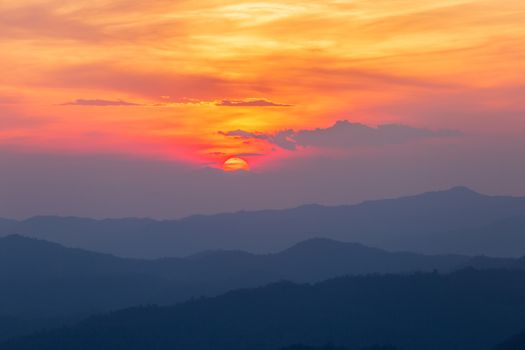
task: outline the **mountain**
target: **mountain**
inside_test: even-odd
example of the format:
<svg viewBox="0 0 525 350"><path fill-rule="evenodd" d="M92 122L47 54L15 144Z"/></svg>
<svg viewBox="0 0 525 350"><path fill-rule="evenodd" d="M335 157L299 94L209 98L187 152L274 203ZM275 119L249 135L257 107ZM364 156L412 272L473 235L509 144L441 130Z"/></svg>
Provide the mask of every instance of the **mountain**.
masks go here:
<svg viewBox="0 0 525 350"><path fill-rule="evenodd" d="M17 225L19 223L15 220L12 220L8 219L0 218L0 231L7 231L11 229Z"/></svg>
<svg viewBox="0 0 525 350"><path fill-rule="evenodd" d="M284 279L297 282L305 282L318 281L329 278L349 274L388 273L404 273L418 271L430 271L434 270L445 271L450 271L463 264L468 264L470 258L457 255L425 255L403 252L387 252L380 249L367 247L356 243L345 243L327 239L318 238L301 242L279 253L260 256L265 266L279 272Z"/></svg>
<svg viewBox="0 0 525 350"><path fill-rule="evenodd" d="M301 282L311 282L347 274L380 273L394 273L437 270L448 271L468 263L469 258L461 256L429 256L407 253L394 253L351 243L345 243L322 239L314 239L297 244L277 254L257 255L241 252L218 251L202 253L184 258L170 258L147 260L124 258L72 248L67 248L55 243L18 236L0 237L0 280L2 284L2 297L0 301L0 309L4 315L23 316L55 317L73 314L84 314L146 303L174 303L196 296L217 294L234 288L253 287L281 280Z"/></svg>
<svg viewBox="0 0 525 350"><path fill-rule="evenodd" d="M27 320L9 316L0 316L0 341L3 341L12 337L14 337L32 333L50 326L58 326L64 322L52 319L35 319Z"/></svg>
<svg viewBox="0 0 525 350"><path fill-rule="evenodd" d="M525 349L525 331L523 331L519 333L510 337L506 340L500 344L496 346L493 350L521 350Z"/></svg>
<svg viewBox="0 0 525 350"><path fill-rule="evenodd" d="M474 256L463 263L457 266L457 269L467 268L470 267L482 270L495 269L525 269L525 266L520 266L520 260L512 258L498 258L483 256Z"/></svg>
<svg viewBox="0 0 525 350"><path fill-rule="evenodd" d="M91 314L142 304L157 304L166 305L184 301L194 297L217 295L233 289L255 287L282 280L297 282L315 282L339 276L375 273L408 273L418 271L435 271L447 272L470 266L485 269L503 268L510 269L525 269L524 259L510 259L448 255L424 255L402 252L390 252L353 243L347 243L318 238L300 242L285 250L272 254L256 255L240 251L206 251L183 258L167 258L152 260L124 258L67 247L51 242L13 235L0 239L0 280L2 287L2 297L0 301L1 316L13 318L13 322L0 322L0 339L23 333L21 330L33 330L44 325L67 323Z"/></svg>
<svg viewBox="0 0 525 350"><path fill-rule="evenodd" d="M351 349L352 348L342 347L336 347L332 345L328 345L319 347L303 345L297 344L299 345L294 345L283 348L280 350L356 350L355 348ZM364 348L360 348L359 350L400 350L396 347L392 346L386 346L374 345L372 346L368 346Z"/></svg>
<svg viewBox="0 0 525 350"><path fill-rule="evenodd" d="M479 227L444 232L439 235L430 235L422 234L414 240L412 247L430 253L444 252L445 251L450 253L476 255L485 254L495 256L520 256L524 254L525 240L525 215L501 219ZM410 250L412 246L408 245L406 249Z"/></svg>
<svg viewBox="0 0 525 350"><path fill-rule="evenodd" d="M3 315L27 318L57 318L68 317L75 314L82 315L149 302L171 302L176 300L161 293L165 291L175 291L172 283L158 273L150 273L149 261L143 262L63 247L57 244L18 236L11 236L0 239L0 279L2 287L2 298L0 298L0 309Z"/></svg>
<svg viewBox="0 0 525 350"><path fill-rule="evenodd" d="M49 349L66 348L70 350L142 349L243 350L273 350L299 343L315 346L331 343L346 347L358 348L378 344L395 344L406 350L433 350L452 349L473 350L486 349L522 329L525 315L525 271L479 271L468 269L445 275L434 273L419 273L411 275L375 275L338 278L311 285L282 282L259 288L233 291L217 297L197 299L169 307L137 307L90 318L74 326L44 332L11 340L0 345L2 350Z"/></svg>
<svg viewBox="0 0 525 350"><path fill-rule="evenodd" d="M184 256L207 250L241 250L258 253L267 253L281 250L297 242L311 238L318 237L357 242L370 246L391 250L400 250L429 253L481 254L499 256L520 256L525 254L525 198L482 195L464 187L457 187L446 191L432 192L403 198L371 201L355 205L329 207L317 205L309 205L287 210L272 210L189 217L181 220L121 219L94 220L81 218L37 217L22 221L0 225L0 235L18 234L53 241L69 246L128 257L155 258L169 256Z"/></svg>

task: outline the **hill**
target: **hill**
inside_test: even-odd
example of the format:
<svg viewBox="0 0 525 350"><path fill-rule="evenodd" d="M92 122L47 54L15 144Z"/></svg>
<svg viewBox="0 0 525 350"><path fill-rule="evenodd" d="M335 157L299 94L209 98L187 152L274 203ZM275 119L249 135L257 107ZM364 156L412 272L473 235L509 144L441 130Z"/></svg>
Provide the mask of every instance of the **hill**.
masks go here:
<svg viewBox="0 0 525 350"><path fill-rule="evenodd" d="M519 333L510 337L506 340L500 344L496 346L493 350L521 350L525 349L525 331L523 331Z"/></svg>
<svg viewBox="0 0 525 350"><path fill-rule="evenodd" d="M217 294L235 288L258 286L281 280L300 282L312 282L347 274L380 273L395 273L432 270L449 271L468 262L468 258L461 256L429 256L407 253L393 253L356 244L317 239L302 242L277 254L257 255L240 252L221 251L205 252L185 258L170 258L147 260L124 258L72 248L67 248L55 243L18 236L0 237L0 279L3 283L0 309L4 315L52 317L75 313L83 314L147 303L175 303L194 296Z"/></svg>
<svg viewBox="0 0 525 350"><path fill-rule="evenodd" d="M500 219L486 225L465 229L460 229L435 235L421 234L413 243L413 247L428 253L444 252L477 255L481 254L504 257L525 255L523 249L525 241L525 214L520 216L516 216ZM424 241L428 236L428 240L425 245ZM410 244L406 247L410 250Z"/></svg>
<svg viewBox="0 0 525 350"><path fill-rule="evenodd" d="M525 315L525 271L485 271L463 270L450 274L379 275L338 278L312 285L283 282L260 288L233 291L217 297L200 299L169 307L139 307L90 318L72 327L54 330L12 340L0 345L3 350L47 349L66 348L70 350L140 349L245 350L273 350L296 343L301 343L321 346L330 342L348 347L363 347L375 344L395 344L407 350L432 350L453 349L476 350L489 348L504 338L522 329Z"/></svg>
<svg viewBox="0 0 525 350"><path fill-rule="evenodd" d="M287 210L272 210L189 217L181 220L121 219L94 220L81 218L37 217L17 222L7 221L0 226L0 235L18 234L53 241L69 246L130 257L155 258L170 256L184 256L206 250L240 250L258 253L267 253L281 250L297 242L316 237L355 242L390 250L402 250L426 253L482 254L497 256L520 256L525 254L525 198L482 195L464 187L457 187L446 191L432 192L403 198L372 201L354 205L329 207L317 205L309 205Z"/></svg>
<svg viewBox="0 0 525 350"><path fill-rule="evenodd" d="M352 348L342 347L338 347L331 345L327 345L319 347L296 344L298 345L294 345L280 349L283 350L356 350L355 348L351 349ZM363 348L358 349L360 350L399 350L399 349L393 346L386 346L374 345L372 346L367 347Z"/></svg>

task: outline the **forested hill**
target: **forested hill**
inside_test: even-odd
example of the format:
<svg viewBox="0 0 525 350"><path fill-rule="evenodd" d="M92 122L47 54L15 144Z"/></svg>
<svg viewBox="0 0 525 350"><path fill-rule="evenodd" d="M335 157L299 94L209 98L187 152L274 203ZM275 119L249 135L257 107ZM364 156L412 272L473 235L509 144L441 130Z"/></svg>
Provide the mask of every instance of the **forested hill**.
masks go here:
<svg viewBox="0 0 525 350"><path fill-rule="evenodd" d="M73 327L46 332L0 344L1 350L53 350L60 348L71 350L158 349L227 350L272 350L298 343L321 345L329 343L358 348L375 344L393 344L407 350L434 350L453 349L474 350L487 349L524 328L525 312L525 271L479 271L468 269L451 274L421 273L407 276L399 275L378 275L338 278L312 285L283 282L260 288L239 290L216 297L200 299L169 307L138 307L91 318Z"/></svg>

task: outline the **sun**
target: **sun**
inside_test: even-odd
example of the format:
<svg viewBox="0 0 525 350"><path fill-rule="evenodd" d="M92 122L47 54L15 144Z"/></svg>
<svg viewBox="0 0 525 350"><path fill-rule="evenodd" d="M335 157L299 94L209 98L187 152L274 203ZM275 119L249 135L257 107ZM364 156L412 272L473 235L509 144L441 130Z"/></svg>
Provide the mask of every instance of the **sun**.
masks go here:
<svg viewBox="0 0 525 350"><path fill-rule="evenodd" d="M223 170L228 172L235 171L243 170L244 171L249 171L250 169L248 162L241 158L237 157L232 157L228 159L223 163Z"/></svg>

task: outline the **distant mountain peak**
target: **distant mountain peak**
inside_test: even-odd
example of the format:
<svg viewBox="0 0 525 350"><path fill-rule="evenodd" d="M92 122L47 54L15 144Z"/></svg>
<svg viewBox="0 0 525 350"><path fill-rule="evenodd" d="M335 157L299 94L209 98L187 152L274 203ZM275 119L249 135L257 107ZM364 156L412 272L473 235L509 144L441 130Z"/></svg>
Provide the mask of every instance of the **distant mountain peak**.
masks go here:
<svg viewBox="0 0 525 350"><path fill-rule="evenodd" d="M447 191L446 192L458 193L471 194L479 195L481 194L477 192L468 187L464 186L456 186L451 188Z"/></svg>
<svg viewBox="0 0 525 350"><path fill-rule="evenodd" d="M297 243L284 251L284 253L289 252L316 253L328 252L330 251L347 250L348 248L368 250L372 250L375 248L370 248L358 243L343 242L327 238L316 237Z"/></svg>
<svg viewBox="0 0 525 350"><path fill-rule="evenodd" d="M346 244L344 243L333 239L321 237L314 237L309 239L299 242L294 245L295 247L300 246L311 246L316 245L314 246L323 245L328 246Z"/></svg>
<svg viewBox="0 0 525 350"><path fill-rule="evenodd" d="M448 198L446 199L453 198L471 198L475 199L486 196L479 193L466 186L456 186L451 188L443 190L427 192L417 195L410 197L402 197L398 199L411 198Z"/></svg>
<svg viewBox="0 0 525 350"><path fill-rule="evenodd" d="M11 234L0 238L0 245L10 247L25 248L29 248L40 247L38 248L47 247L47 248L51 247L55 249L68 249L61 245L61 244L45 240L32 237L28 237L23 235L15 234Z"/></svg>
<svg viewBox="0 0 525 350"><path fill-rule="evenodd" d="M39 240L21 235L17 234L12 234L2 237L0 237L0 241L7 242L38 242Z"/></svg>
<svg viewBox="0 0 525 350"><path fill-rule="evenodd" d="M230 258L243 258L255 256L253 254L240 250L206 250L201 252L200 252L187 256L186 259L195 260L207 259L214 258L218 259L227 257Z"/></svg>

